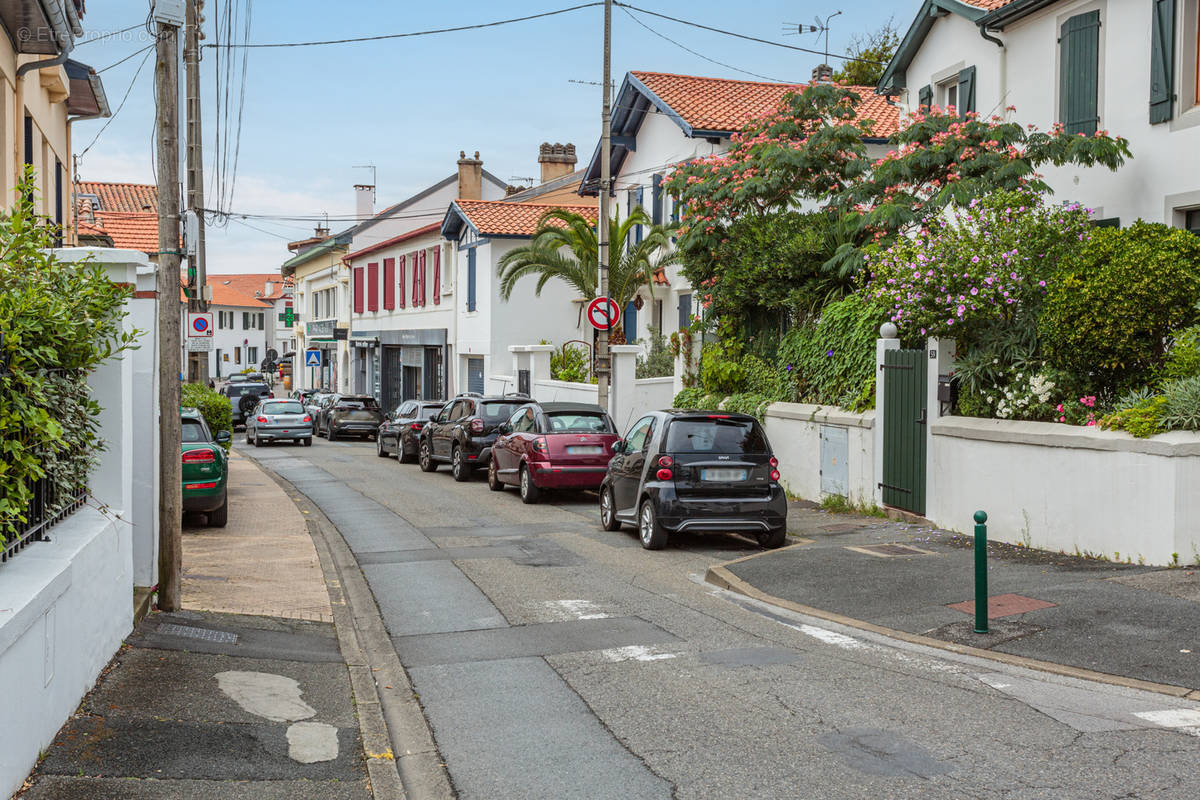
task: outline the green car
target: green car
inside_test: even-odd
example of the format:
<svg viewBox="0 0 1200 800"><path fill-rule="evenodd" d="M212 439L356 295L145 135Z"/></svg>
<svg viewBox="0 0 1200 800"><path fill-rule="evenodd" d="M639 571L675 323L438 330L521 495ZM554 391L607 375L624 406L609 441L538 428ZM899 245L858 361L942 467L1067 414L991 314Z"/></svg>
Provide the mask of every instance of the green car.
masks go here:
<svg viewBox="0 0 1200 800"><path fill-rule="evenodd" d="M209 526L225 527L228 515L227 483L228 469L228 457L222 444L232 438L229 431L220 431L214 439L200 411L194 408L181 408L182 511L206 513Z"/></svg>

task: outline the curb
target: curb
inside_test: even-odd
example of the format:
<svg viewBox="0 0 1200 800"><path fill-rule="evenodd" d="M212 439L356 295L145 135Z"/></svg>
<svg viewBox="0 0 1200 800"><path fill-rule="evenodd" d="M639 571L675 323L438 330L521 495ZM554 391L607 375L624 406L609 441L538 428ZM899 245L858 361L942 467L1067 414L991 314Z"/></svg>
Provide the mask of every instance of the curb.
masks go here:
<svg viewBox="0 0 1200 800"><path fill-rule="evenodd" d="M416 800L445 800L456 796L426 718L385 627L373 595L350 548L338 530L305 494L255 458L242 454L283 489L304 516L319 557L332 608L336 633L349 673L372 795L375 800L393 800L401 797Z"/></svg>
<svg viewBox="0 0 1200 800"><path fill-rule="evenodd" d="M1191 700L1200 700L1200 689L1163 684L1020 656L957 644L889 628L840 614L797 603L765 593L733 574L727 566L770 555L776 550L745 557L708 568L705 575L705 582L764 603L815 618L913 644L1061 676L1084 680Z"/></svg>

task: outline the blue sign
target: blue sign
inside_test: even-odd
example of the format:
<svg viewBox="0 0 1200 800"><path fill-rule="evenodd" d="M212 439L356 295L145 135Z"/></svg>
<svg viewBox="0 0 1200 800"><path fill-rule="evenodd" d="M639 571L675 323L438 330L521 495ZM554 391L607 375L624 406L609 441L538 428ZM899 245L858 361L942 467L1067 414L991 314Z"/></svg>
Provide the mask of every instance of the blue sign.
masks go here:
<svg viewBox="0 0 1200 800"><path fill-rule="evenodd" d="M322 367L322 350L312 349L305 352L305 367Z"/></svg>

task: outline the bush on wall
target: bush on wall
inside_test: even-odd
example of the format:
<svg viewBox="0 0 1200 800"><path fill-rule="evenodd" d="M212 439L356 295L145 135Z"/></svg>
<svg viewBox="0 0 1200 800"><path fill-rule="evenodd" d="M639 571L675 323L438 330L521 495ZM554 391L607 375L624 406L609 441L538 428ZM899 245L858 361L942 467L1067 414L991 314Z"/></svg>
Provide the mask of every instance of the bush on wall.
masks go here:
<svg viewBox="0 0 1200 800"><path fill-rule="evenodd" d="M887 318L884 307L868 299L855 294L825 306L817 322L793 329L785 335L779 349L779 362L794 381L796 399L803 402L838 405L855 412L873 408L875 381L875 344L879 324Z"/></svg>
<svg viewBox="0 0 1200 800"><path fill-rule="evenodd" d="M229 398L218 392L200 384L184 383L181 387L181 406L195 408L200 412L214 437L220 431L229 431L232 437L233 430L232 419L232 406ZM227 449L231 446L232 441L224 443Z"/></svg>

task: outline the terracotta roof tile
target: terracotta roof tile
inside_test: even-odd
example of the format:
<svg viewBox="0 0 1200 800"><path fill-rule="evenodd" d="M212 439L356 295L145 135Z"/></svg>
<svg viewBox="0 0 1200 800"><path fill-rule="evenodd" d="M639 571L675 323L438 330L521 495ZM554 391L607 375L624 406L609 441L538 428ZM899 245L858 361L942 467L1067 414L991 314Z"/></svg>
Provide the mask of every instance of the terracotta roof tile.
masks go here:
<svg viewBox="0 0 1200 800"><path fill-rule="evenodd" d="M147 184L96 182L76 181L75 188L77 193L95 195L99 198L101 211L117 211L122 212L157 213L157 189L155 185Z"/></svg>
<svg viewBox="0 0 1200 800"><path fill-rule="evenodd" d="M457 205L473 226L483 235L522 236L533 236L536 232L539 220L549 210L559 208L578 213L594 223L598 217L598 207L594 205L567 205L494 201L475 201L457 200Z"/></svg>
<svg viewBox="0 0 1200 800"><path fill-rule="evenodd" d="M98 212L93 215L79 216L79 232L85 235L104 235L111 239L115 248L137 250L154 256L158 250L158 219L156 214L106 213Z"/></svg>
<svg viewBox="0 0 1200 800"><path fill-rule="evenodd" d="M991 12L1016 2L1016 0L962 0L967 4Z"/></svg>
<svg viewBox="0 0 1200 800"><path fill-rule="evenodd" d="M285 281L278 272L274 273L224 274L207 274L207 281L213 285L221 284L250 297L265 300L277 299L283 295L281 284L290 286L292 282L290 278ZM264 295L268 280L274 284L272 295Z"/></svg>
<svg viewBox="0 0 1200 800"><path fill-rule="evenodd" d="M694 130L730 132L738 131L751 121L769 116L777 110L785 94L803 90L806 84L772 83L723 79L662 73L634 71L632 75L666 103ZM875 87L847 87L855 90L861 96L860 117L874 121L873 134L882 138L895 132L899 125L899 111L882 96L875 94ZM995 2L999 0L977 0L981 2Z"/></svg>
<svg viewBox="0 0 1200 800"><path fill-rule="evenodd" d="M219 282L214 282L209 284L212 288L213 298L210 305L256 309L271 308L269 304L244 294ZM181 302L186 302L187 298L181 285L180 290Z"/></svg>

